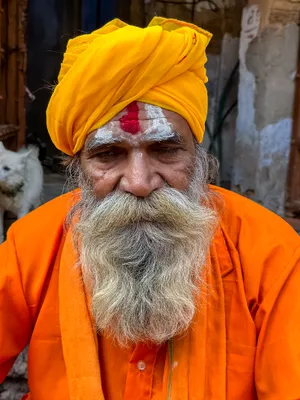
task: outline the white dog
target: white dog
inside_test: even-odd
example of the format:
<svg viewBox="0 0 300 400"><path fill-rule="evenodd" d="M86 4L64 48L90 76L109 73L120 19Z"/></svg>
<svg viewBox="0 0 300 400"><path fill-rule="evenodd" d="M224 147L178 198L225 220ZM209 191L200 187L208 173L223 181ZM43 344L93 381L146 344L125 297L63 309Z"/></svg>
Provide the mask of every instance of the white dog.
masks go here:
<svg viewBox="0 0 300 400"><path fill-rule="evenodd" d="M0 142L0 244L4 239L4 229L3 225L4 219L4 212L8 210L20 218L41 204L41 197L43 186L43 170L38 157L39 149L31 145L28 149L22 149L17 152L6 150L2 142Z"/></svg>

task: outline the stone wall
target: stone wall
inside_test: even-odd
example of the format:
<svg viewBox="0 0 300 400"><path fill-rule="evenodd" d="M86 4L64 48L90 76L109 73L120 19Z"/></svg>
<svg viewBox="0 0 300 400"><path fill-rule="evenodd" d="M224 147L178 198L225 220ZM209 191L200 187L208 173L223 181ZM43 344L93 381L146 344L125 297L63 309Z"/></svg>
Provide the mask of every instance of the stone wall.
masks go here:
<svg viewBox="0 0 300 400"><path fill-rule="evenodd" d="M297 62L299 34L299 28L295 22L293 12L291 21L285 24L271 22L275 12L271 9L265 10L265 2L263 8L258 4L254 4L245 8L243 17L239 56L240 60L240 78L238 98L238 113L236 135L234 173L233 184L236 191L251 198L280 215L284 215L284 208L288 162L291 136L295 81ZM261 9L264 14L262 18Z"/></svg>

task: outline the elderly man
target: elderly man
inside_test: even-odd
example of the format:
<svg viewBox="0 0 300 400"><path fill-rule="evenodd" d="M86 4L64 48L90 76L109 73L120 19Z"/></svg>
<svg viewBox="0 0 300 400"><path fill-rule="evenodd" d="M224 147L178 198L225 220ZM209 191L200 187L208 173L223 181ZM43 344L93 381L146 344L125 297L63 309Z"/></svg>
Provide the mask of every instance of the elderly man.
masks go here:
<svg viewBox="0 0 300 400"><path fill-rule="evenodd" d="M171 400L283 400L300 398L300 335L299 331L300 301L300 242L296 233L278 217L250 201L230 192L207 185L216 165L201 147L207 108L205 50L211 34L181 21L155 18L146 29L136 28L115 20L94 33L71 40L66 51L59 78L47 111L47 122L51 137L57 148L70 156L68 167L71 181L79 185L79 189L58 198L28 215L13 225L4 244L0 248L0 380L4 379L18 354L30 342L28 371L30 392L25 399L48 400L136 400L140 399Z"/></svg>

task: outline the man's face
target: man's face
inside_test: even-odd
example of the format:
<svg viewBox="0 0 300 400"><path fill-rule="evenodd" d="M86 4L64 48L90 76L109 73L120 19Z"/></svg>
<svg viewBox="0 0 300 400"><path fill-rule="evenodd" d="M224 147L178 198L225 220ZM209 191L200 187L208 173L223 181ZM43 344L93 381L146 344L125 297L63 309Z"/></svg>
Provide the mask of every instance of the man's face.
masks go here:
<svg viewBox="0 0 300 400"><path fill-rule="evenodd" d="M105 126L89 135L80 157L81 165L73 164L78 168L69 175L78 177L80 189L80 199L70 214L71 218L79 210L79 216L73 226L73 239L78 245L78 255L84 282L90 290L92 311L98 331L106 335L111 335L122 345L147 341L160 344L186 330L190 325L196 309L196 300L199 296L202 271L217 220L216 213L210 208L210 194L207 182L209 167L209 158L203 149L195 144L191 130L183 118L172 112L153 106L141 103L133 103Z"/></svg>
<svg viewBox="0 0 300 400"><path fill-rule="evenodd" d="M87 139L81 155L81 163L84 174L90 181L96 196L101 199L116 190L129 193L137 197L147 197L154 191L163 187L168 186L183 192L188 188L191 176L194 170L195 156L195 146L192 132L184 118L173 112L151 105L138 102L134 102L103 127L91 133Z"/></svg>

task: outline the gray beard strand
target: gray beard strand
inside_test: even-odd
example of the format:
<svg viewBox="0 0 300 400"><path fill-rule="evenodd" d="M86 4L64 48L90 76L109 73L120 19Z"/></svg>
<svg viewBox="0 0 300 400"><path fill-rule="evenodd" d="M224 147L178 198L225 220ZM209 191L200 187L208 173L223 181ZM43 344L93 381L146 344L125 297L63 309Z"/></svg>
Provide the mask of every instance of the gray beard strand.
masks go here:
<svg viewBox="0 0 300 400"><path fill-rule="evenodd" d="M130 227L106 240L100 257L104 262L88 271L86 278L91 279L94 283L92 291L92 308L98 330L116 338L119 343L125 345L129 342L135 342L149 341L157 343L161 343L183 331L189 326L195 311L194 296L198 294L198 287L195 275L200 276L202 264L191 263L193 256L186 253L182 243L176 243L169 237L159 243L153 243L151 236L142 228ZM90 262L91 248L84 242L82 252L84 261ZM200 258L197 262L206 261L199 254ZM124 249L118 252L117 247ZM111 247L108 242L115 243Z"/></svg>
<svg viewBox="0 0 300 400"><path fill-rule="evenodd" d="M160 344L175 336L185 332L192 322L196 309L196 305L200 295L200 288L205 287L203 272L209 247L218 221L217 213L213 210L210 201L213 196L207 187L205 173L209 169L199 162L194 177L186 194L180 193L173 189L166 189L164 195L169 201L157 199L146 210L145 215L150 217L148 222L140 218L139 213L151 198L138 202L133 196L126 194L118 201L118 196L97 200L93 194L92 185L81 176L81 199L74 207L68 219L73 231L73 239L78 251L78 262L82 271L84 282L90 292L93 315L98 332L114 339L122 346L140 342L151 342ZM79 222L73 225L71 220L79 212ZM199 198L208 205L199 204ZM158 217L154 212L160 208ZM136 203L131 207L131 201Z"/></svg>
<svg viewBox="0 0 300 400"><path fill-rule="evenodd" d="M189 326L195 313L195 298L200 295L201 277L201 272L206 260L207 253L211 239L215 216L209 208L199 207L203 215L198 226L194 223L191 214L191 222L189 227L171 226L155 222L139 222L120 228L110 228L104 234L98 235L98 229L93 227L95 220L93 213L93 208L82 213L82 217L78 226L81 237L80 261L84 280L90 289L92 297L92 309L97 328L102 333L116 339L121 345L126 346L130 343L150 341L159 344L185 331Z"/></svg>

